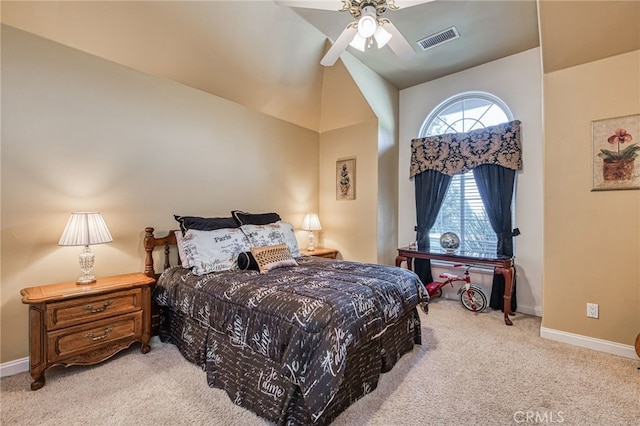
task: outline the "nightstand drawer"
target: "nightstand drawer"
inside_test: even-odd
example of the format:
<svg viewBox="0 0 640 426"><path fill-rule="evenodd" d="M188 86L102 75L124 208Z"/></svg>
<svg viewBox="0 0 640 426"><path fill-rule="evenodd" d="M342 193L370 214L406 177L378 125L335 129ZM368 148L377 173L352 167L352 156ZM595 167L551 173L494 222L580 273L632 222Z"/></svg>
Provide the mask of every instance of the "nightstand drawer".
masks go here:
<svg viewBox="0 0 640 426"><path fill-rule="evenodd" d="M106 345L121 339L132 341L142 337L142 311L132 313L117 317L94 322L47 333L48 361L50 363L67 358L74 355L88 352L92 349Z"/></svg>
<svg viewBox="0 0 640 426"><path fill-rule="evenodd" d="M61 302L51 303L47 305L47 330L54 330L114 316L137 311L142 310L142 288L137 288L130 290L122 291L90 297L77 298Z"/></svg>

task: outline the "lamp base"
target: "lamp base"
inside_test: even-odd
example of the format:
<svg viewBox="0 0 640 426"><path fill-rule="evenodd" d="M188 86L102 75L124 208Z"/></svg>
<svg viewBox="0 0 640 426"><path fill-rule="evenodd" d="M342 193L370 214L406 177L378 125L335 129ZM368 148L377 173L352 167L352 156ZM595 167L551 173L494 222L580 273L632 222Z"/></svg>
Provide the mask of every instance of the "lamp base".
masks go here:
<svg viewBox="0 0 640 426"><path fill-rule="evenodd" d="M95 276L91 275L86 275L88 276L82 276L77 279L76 284L79 285L84 285L91 284L96 282L96 280Z"/></svg>
<svg viewBox="0 0 640 426"><path fill-rule="evenodd" d="M308 241L308 245L307 250L311 252L315 250L315 240L314 233L313 231L309 231Z"/></svg>
<svg viewBox="0 0 640 426"><path fill-rule="evenodd" d="M87 244L82 251L79 256L79 260L80 268L84 275L77 279L76 284L80 285L84 285L89 284L96 282L95 276L91 274L93 268L95 257L93 253L91 252L90 248Z"/></svg>

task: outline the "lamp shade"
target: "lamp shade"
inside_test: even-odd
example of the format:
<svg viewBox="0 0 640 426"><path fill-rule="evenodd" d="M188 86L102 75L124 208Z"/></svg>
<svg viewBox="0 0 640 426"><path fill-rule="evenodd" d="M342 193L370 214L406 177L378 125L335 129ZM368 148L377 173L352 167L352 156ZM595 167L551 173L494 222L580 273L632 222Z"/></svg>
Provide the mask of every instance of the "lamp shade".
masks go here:
<svg viewBox="0 0 640 426"><path fill-rule="evenodd" d="M302 227L302 230L309 231L313 231L322 230L318 215L315 213L309 213L304 216Z"/></svg>
<svg viewBox="0 0 640 426"><path fill-rule="evenodd" d="M363 37L358 33L356 33L353 39L349 44L351 46L359 50L364 52L366 48L366 44L367 38Z"/></svg>
<svg viewBox="0 0 640 426"><path fill-rule="evenodd" d="M372 36L376 30L377 24L376 13L376 9L372 6L365 6L362 10L361 16L358 21L357 28L358 28L358 32L362 37L367 38Z"/></svg>
<svg viewBox="0 0 640 426"><path fill-rule="evenodd" d="M381 48L385 46L389 41L392 37L392 36L389 32L384 29L382 25L378 25L378 26L374 34L374 37L378 46L378 48Z"/></svg>
<svg viewBox="0 0 640 426"><path fill-rule="evenodd" d="M110 242L114 241L100 212L73 212L60 239L58 244L62 246L86 246Z"/></svg>

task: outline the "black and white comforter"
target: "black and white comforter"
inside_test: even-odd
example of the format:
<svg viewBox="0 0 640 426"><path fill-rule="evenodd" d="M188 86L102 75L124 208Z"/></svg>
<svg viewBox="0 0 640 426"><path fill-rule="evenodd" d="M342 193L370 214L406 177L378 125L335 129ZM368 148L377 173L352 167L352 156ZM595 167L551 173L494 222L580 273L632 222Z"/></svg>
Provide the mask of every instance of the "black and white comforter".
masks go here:
<svg viewBox="0 0 640 426"><path fill-rule="evenodd" d="M155 300L174 316L165 326L165 335L169 340L180 341L179 347L188 359L202 365L206 371L210 385L225 389L233 401L281 424L294 421L291 412L296 404L304 405L306 413L301 417L315 423L322 423L327 410L344 382L347 364L351 363L351 374L376 383L358 383L364 394L376 387L381 368L379 357L381 336L391 334L393 343L386 351L394 361L420 341L420 321L415 307L428 299L423 285L413 272L395 267L306 257L297 258L299 266L276 269L264 274L253 271L226 271L197 276L181 266L167 269L159 279L155 292ZM360 397L357 392L349 391L347 405ZM392 328L394 333L384 333ZM359 359L350 360L352 355Z"/></svg>

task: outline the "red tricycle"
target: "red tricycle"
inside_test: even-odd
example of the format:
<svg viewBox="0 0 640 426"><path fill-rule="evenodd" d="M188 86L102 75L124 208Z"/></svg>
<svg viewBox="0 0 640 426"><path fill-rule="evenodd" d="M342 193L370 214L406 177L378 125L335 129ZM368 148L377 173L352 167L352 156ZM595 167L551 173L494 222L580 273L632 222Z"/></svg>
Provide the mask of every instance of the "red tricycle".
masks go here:
<svg viewBox="0 0 640 426"><path fill-rule="evenodd" d="M487 307L487 299L481 288L477 285L471 284L469 272L470 265L454 264L454 267L466 266L465 272L463 277L447 273L440 274L439 277L444 279L444 281L435 281L430 283L425 286L431 299L442 296L442 288L449 283L453 288L453 282L463 281L465 285L461 286L457 293L463 306L467 309L474 312L481 312Z"/></svg>

